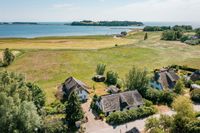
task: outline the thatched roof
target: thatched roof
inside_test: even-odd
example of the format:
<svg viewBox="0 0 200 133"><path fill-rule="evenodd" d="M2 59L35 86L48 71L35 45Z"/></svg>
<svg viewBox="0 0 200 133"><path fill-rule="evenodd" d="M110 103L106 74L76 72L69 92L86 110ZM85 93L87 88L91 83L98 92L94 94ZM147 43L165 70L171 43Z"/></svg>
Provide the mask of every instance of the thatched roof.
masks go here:
<svg viewBox="0 0 200 133"><path fill-rule="evenodd" d="M126 104L126 107L128 107L132 107L140 105L144 104L143 103L142 97L137 90L133 91L129 91L121 93L109 95L101 96L101 100L100 102L102 106L102 111L105 112L119 111L123 109L124 108L122 105Z"/></svg>
<svg viewBox="0 0 200 133"><path fill-rule="evenodd" d="M179 77L173 69L161 69L159 73L160 76L158 81L159 81L164 88L173 88L172 83L176 82L179 78Z"/></svg>
<svg viewBox="0 0 200 133"><path fill-rule="evenodd" d="M120 89L113 85L112 85L108 87L107 90L108 91L112 93L113 94L120 92Z"/></svg>
<svg viewBox="0 0 200 133"><path fill-rule="evenodd" d="M200 70L196 71L190 76L190 78L193 82L194 81L200 80Z"/></svg>
<svg viewBox="0 0 200 133"><path fill-rule="evenodd" d="M72 92L78 89L82 89L89 93L88 89L90 88L86 85L86 84L79 80L73 77L70 77L66 79L65 82L58 87L58 91L57 94L56 94L59 99L61 99L61 95L63 96L62 92L63 94L64 92L66 96L70 95L71 93Z"/></svg>

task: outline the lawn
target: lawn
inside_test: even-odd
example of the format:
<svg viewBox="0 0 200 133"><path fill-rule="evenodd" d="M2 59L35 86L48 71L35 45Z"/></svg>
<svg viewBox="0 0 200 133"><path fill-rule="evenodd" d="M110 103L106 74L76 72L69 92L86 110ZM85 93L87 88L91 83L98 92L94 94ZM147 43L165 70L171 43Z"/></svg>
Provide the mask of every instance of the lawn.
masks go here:
<svg viewBox="0 0 200 133"><path fill-rule="evenodd" d="M91 87L90 91L94 92L93 88L95 87L95 93L100 94L105 94L105 90L106 86L102 83L101 84L93 82L91 79L95 73L96 65L102 62L108 65L107 66L106 71L112 70L118 73L121 79L124 79L126 74L130 69L134 65L135 65L141 68L145 68L150 71L156 68L158 68L173 64L183 65L187 65L196 68L200 68L200 46L190 46L179 42L173 41L169 42L160 40L161 33L158 32L154 33L148 33L148 37L149 39L145 41L143 40L144 34L143 32L139 32L130 35L124 39L132 40L132 43L127 43L128 45L119 46L111 48L109 47L113 45L108 44L108 46L105 44L108 48L101 49L97 49L96 45L90 44L90 50L72 50L58 50L57 48L53 49L51 48L43 50L38 50L34 48L36 50L23 50L23 54L18 57L12 65L6 68L11 71L16 71L22 73L26 75L28 81L34 82L41 86L45 90L47 97L48 104L49 103L55 100L54 96L58 85L63 82L68 76L73 76L83 81ZM103 38L97 38L93 37L88 40L103 41ZM73 38L77 41L77 39L80 43L86 38L80 39ZM39 41L41 39L35 39L35 40ZM4 40L4 43L9 43ZM82 48L81 44L79 44Z"/></svg>

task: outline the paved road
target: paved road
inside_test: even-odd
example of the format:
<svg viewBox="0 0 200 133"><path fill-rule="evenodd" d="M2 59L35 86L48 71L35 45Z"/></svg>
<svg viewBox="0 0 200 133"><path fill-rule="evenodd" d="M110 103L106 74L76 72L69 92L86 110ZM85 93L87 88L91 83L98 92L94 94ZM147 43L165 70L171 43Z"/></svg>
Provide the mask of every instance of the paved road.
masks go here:
<svg viewBox="0 0 200 133"><path fill-rule="evenodd" d="M133 129L131 128L136 127L141 131L143 131L145 127L145 122L147 118L143 119L141 119L131 122L115 127L109 125L103 121L99 120L95 120L95 117L91 110L87 110L89 109L89 104L90 102L83 104L83 108L86 113L85 115L88 117L88 121L85 125L86 129L86 133L124 133L128 130ZM175 114L175 112L171 110L168 110L168 111L161 113L161 114L165 114L171 116L171 115ZM195 112L196 111L200 111L200 105L194 105ZM149 117L158 117L161 115L159 114L155 114L155 115Z"/></svg>

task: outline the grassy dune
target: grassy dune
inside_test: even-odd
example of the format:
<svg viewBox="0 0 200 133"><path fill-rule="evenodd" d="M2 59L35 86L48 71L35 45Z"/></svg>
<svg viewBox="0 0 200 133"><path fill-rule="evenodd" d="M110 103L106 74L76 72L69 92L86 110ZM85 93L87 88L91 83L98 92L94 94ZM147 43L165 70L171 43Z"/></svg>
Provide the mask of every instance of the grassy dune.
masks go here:
<svg viewBox="0 0 200 133"><path fill-rule="evenodd" d="M143 68L147 68L150 72L155 68L157 68L173 64L186 65L197 68L200 68L200 46L192 46L186 45L182 43L173 41L169 42L160 40L160 32L152 33L148 33L148 37L149 39L145 41L143 39L144 35L143 31L138 33L134 33L121 40L132 40L130 44L111 48L92 50L58 50L50 48L45 50L24 50L22 55L16 59L16 60L8 69L8 70L20 72L25 74L28 80L35 82L41 86L46 91L48 103L52 102L55 98L54 96L57 86L61 83L69 76L73 76L87 83L91 88L94 87L96 88L96 93L100 94L104 94L105 84L94 83L91 79L95 72L96 65L101 62L106 63L107 65L107 70L112 70L118 72L120 77L124 78L126 74L133 65ZM96 45L90 44L90 49L97 48L103 48ZM89 42L89 40L94 41L104 41L104 38L99 39L93 39L86 40ZM79 45L83 47L81 42L84 41L84 37L83 39L74 39L79 41ZM114 44L103 44L109 47L115 44L110 40ZM9 43L5 41L4 43ZM94 91L91 89L92 93ZM1 43L0 46L2 48ZM125 42L122 43L126 44Z"/></svg>

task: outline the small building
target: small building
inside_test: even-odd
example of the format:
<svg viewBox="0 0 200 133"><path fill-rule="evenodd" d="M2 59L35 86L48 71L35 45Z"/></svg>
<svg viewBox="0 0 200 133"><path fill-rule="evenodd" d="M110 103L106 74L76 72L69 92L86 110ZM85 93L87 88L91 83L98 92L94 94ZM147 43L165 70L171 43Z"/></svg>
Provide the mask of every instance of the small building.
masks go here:
<svg viewBox="0 0 200 133"><path fill-rule="evenodd" d="M129 91L116 94L107 95L101 96L100 100L96 103L99 108L104 112L106 116L112 113L112 112L121 111L132 109L134 109L143 106L144 103L143 102L142 95L141 97L140 93L136 90L132 91Z"/></svg>
<svg viewBox="0 0 200 133"><path fill-rule="evenodd" d="M109 93L114 94L121 92L120 91L120 89L113 85L112 85L108 87L107 90Z"/></svg>
<svg viewBox="0 0 200 133"><path fill-rule="evenodd" d="M200 80L200 70L199 70L195 71L195 72L191 74L190 79L191 80L194 82Z"/></svg>
<svg viewBox="0 0 200 133"><path fill-rule="evenodd" d="M162 89L167 88L171 89L174 88L174 87L176 83L179 79L179 77L176 73L174 69L165 69L165 68L160 70L156 73L155 74L155 75L157 78L154 77L154 80L150 82L151 86L152 87L159 90L164 90Z"/></svg>
<svg viewBox="0 0 200 133"><path fill-rule="evenodd" d="M76 92L79 97L81 101L86 101L89 97L89 90L88 92L89 87L84 83L77 79L73 77L68 77L70 78L67 78L63 84L61 84L58 90L57 96L59 96L61 100L63 98L68 98L72 92L76 91Z"/></svg>
<svg viewBox="0 0 200 133"><path fill-rule="evenodd" d="M194 84L192 84L191 87L192 91L194 89L200 89L200 85Z"/></svg>
<svg viewBox="0 0 200 133"><path fill-rule="evenodd" d="M94 81L97 82L104 82L106 78L104 77L106 76L100 75L95 75L93 78Z"/></svg>

